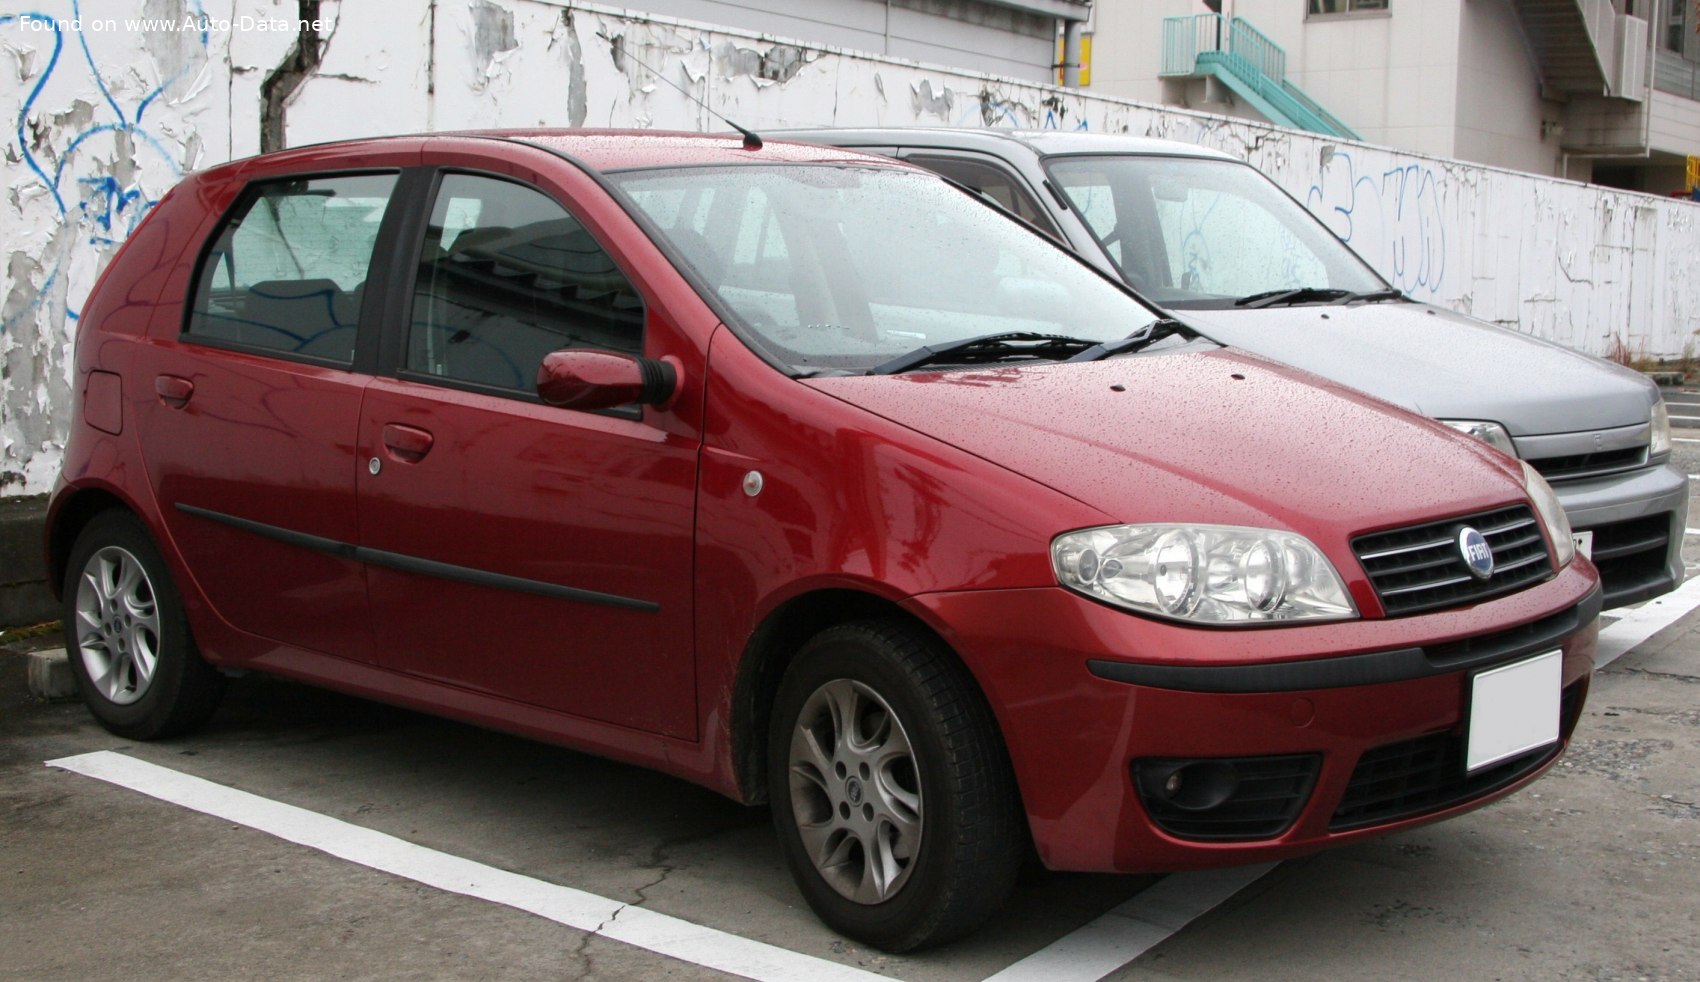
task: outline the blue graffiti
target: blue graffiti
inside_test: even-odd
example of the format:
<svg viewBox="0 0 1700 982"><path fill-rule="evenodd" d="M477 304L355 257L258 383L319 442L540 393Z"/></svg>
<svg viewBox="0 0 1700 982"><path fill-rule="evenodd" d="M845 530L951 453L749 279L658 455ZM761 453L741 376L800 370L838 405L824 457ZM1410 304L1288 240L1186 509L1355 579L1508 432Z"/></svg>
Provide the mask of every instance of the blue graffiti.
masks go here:
<svg viewBox="0 0 1700 982"><path fill-rule="evenodd" d="M1061 129L1056 111L1048 108L1046 112L1042 128L1048 130L1057 130ZM1089 122L1084 118L1079 118L1071 128L1076 132L1082 132L1089 131Z"/></svg>
<svg viewBox="0 0 1700 982"><path fill-rule="evenodd" d="M965 100L950 125L958 127L970 127L1006 129L1040 128L1050 130L1061 130L1067 113L1060 99L1054 96L1042 99L1043 115L1030 105L1003 97L988 90L982 90L977 99ZM1069 128L1074 131L1089 131L1089 122L1083 117L1078 117Z"/></svg>
<svg viewBox="0 0 1700 982"><path fill-rule="evenodd" d="M1320 176L1307 193L1305 205L1345 242L1388 277L1396 287L1409 293L1439 294L1446 273L1447 233L1441 186L1433 168L1417 162L1376 173L1359 173L1352 153L1337 150L1324 159Z"/></svg>
<svg viewBox="0 0 1700 982"><path fill-rule="evenodd" d="M138 100L133 113L128 113L113 93L83 30L64 28L82 23L81 0L71 0L71 16L57 18L39 10L0 14L0 27L29 25L32 32L52 35L52 52L19 109L13 133L16 154L50 196L62 223L72 223L85 232L84 245L108 250L128 235L156 202L139 187L123 187L113 176L75 177L79 192L74 201L66 201L66 171L75 175L78 151L90 140L103 134L127 134L136 148L147 147L177 178L183 174L181 165L161 139L141 124L149 107L189 71L184 65ZM38 155L28 129L49 84L76 62L75 55L66 58L67 33L73 36L84 66L114 120L94 122L72 135L47 166ZM48 267L31 303L0 324L0 333L34 315L62 271L63 257ZM201 26L199 38L203 51L209 47L210 39L202 0L192 0L193 17ZM67 307L66 316L75 321L80 313Z"/></svg>

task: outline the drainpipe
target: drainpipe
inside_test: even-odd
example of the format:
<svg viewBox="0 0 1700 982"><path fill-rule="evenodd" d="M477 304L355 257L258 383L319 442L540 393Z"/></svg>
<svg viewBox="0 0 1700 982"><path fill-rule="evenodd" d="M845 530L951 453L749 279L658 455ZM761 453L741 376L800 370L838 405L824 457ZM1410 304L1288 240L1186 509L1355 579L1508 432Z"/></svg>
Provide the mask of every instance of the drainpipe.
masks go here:
<svg viewBox="0 0 1700 982"><path fill-rule="evenodd" d="M1078 89L1080 85L1081 52L1081 41L1084 24L1083 20L1071 19L1064 22L1063 81L1065 87Z"/></svg>

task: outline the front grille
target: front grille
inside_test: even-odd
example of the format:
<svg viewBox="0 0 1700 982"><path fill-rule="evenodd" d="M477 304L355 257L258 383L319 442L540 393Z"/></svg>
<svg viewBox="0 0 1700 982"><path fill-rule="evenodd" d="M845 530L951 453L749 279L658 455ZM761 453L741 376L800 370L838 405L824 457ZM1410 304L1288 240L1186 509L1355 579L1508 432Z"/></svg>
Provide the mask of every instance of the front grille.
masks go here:
<svg viewBox="0 0 1700 982"><path fill-rule="evenodd" d="M1547 578L1552 572L1551 562L1540 526L1527 505L1518 505L1494 511L1362 536L1351 543L1389 617L1468 603L1507 593ZM1458 531L1466 526L1474 527L1485 536L1494 556L1494 573L1487 579L1476 579L1468 569L1457 543Z"/></svg>
<svg viewBox="0 0 1700 982"><path fill-rule="evenodd" d="M1593 527L1592 559L1599 570L1607 608L1630 603L1669 588L1670 580L1666 565L1671 520L1668 513Z"/></svg>
<svg viewBox="0 0 1700 982"><path fill-rule="evenodd" d="M1539 769L1561 751L1580 715L1586 681L1573 683L1562 692L1559 745L1542 747L1471 774L1465 770L1467 740L1462 733L1440 733L1370 750L1361 756L1329 825L1330 831L1340 831L1415 817L1461 804L1504 787Z"/></svg>
<svg viewBox="0 0 1700 982"><path fill-rule="evenodd" d="M1645 464L1648 447L1644 445L1590 453L1529 459L1528 463L1550 481L1572 480L1636 469Z"/></svg>
<svg viewBox="0 0 1700 982"><path fill-rule="evenodd" d="M1164 831L1179 838L1214 841L1267 839L1282 834L1292 825L1308 800L1321 765L1320 755L1300 755L1201 760L1197 761L1148 759L1135 761L1132 768L1135 785L1151 818ZM1190 763L1231 767L1237 778L1229 795L1219 803L1206 808L1182 808L1162 792L1163 779Z"/></svg>

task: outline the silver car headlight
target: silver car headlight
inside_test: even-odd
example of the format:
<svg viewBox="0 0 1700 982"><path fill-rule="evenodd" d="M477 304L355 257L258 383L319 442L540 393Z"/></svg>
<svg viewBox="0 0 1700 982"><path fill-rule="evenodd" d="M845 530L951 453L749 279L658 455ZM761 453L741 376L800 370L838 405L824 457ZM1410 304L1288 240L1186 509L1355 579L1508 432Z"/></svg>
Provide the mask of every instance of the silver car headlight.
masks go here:
<svg viewBox="0 0 1700 982"><path fill-rule="evenodd" d="M1661 396L1653 408L1651 416L1651 435L1649 457L1656 457L1669 454L1672 448L1671 424L1667 407Z"/></svg>
<svg viewBox="0 0 1700 982"><path fill-rule="evenodd" d="M1438 421L1458 431L1475 438L1513 457L1519 456L1514 444L1508 432L1503 425L1491 421L1451 420L1442 419Z"/></svg>
<svg viewBox="0 0 1700 982"><path fill-rule="evenodd" d="M1358 615L1341 578L1326 557L1306 538L1289 532L1230 526L1156 524L1110 526L1065 533L1053 540L1051 552L1055 574L1063 586L1097 600L1158 617L1214 624L1245 625L1275 621L1349 619Z"/></svg>
<svg viewBox="0 0 1700 982"><path fill-rule="evenodd" d="M1575 552L1575 545L1571 526L1556 494L1542 476L1526 462L1521 462L1523 467L1525 488L1553 543L1556 551L1557 567L1561 569L1571 561Z"/></svg>

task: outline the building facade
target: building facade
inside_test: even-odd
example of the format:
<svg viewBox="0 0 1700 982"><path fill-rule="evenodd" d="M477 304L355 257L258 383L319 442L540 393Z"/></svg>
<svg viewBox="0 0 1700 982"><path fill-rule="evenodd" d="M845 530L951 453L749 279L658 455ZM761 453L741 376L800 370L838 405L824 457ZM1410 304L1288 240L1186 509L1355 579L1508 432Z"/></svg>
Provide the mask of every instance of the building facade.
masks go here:
<svg viewBox="0 0 1700 982"><path fill-rule="evenodd" d="M1278 118L1288 103L1312 103L1366 142L1541 174L1589 180L1662 194L1685 191L1685 159L1700 152L1700 4L1695 0L1159 0L1152 3L1105 3L1095 13L1093 89L1103 93L1320 130L1303 119ZM1272 88L1276 97L1297 89L1292 100L1263 103ZM1260 75L1248 87L1235 76Z"/></svg>

